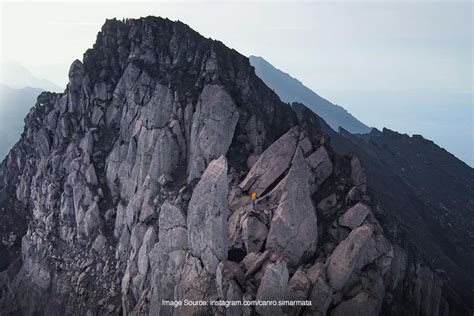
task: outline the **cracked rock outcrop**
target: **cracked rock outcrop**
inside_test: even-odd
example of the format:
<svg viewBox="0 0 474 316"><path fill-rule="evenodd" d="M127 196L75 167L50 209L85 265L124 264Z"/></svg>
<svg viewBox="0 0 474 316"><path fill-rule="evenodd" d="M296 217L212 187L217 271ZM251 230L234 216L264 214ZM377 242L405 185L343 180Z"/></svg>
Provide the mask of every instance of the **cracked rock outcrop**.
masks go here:
<svg viewBox="0 0 474 316"><path fill-rule="evenodd" d="M0 315L276 315L316 315L379 314L448 315L455 304L445 290L446 277L427 262L387 237L388 223L379 220L380 206L371 197L363 161L353 154L338 155L317 116L301 104L286 105L256 76L246 57L216 41L205 38L182 23L154 17L124 20L108 20L103 26L93 47L71 65L68 85L64 93L42 93L26 118L24 132L0 167ZM267 306L247 304L227 308L215 305L172 305L185 300L198 301L308 301L310 305ZM256 206L252 205L250 195L257 192Z"/></svg>

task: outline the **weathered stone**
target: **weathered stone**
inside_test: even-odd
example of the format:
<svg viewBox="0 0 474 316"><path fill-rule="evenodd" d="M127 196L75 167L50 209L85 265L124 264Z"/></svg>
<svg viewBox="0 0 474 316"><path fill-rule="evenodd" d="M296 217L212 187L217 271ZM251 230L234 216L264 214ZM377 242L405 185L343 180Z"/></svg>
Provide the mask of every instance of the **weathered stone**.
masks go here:
<svg viewBox="0 0 474 316"><path fill-rule="evenodd" d="M302 151L304 155L306 155L310 153L313 149L312 143L311 142L309 138L306 134L307 133L302 133L300 137L300 138L303 137L299 142L298 144Z"/></svg>
<svg viewBox="0 0 474 316"><path fill-rule="evenodd" d="M230 281L229 286L227 291L227 295L226 299L229 301L242 301L243 299L242 292L239 286L234 280ZM237 305L235 306L229 306L226 310L226 316L238 316L242 315L243 311L243 307L241 305Z"/></svg>
<svg viewBox="0 0 474 316"><path fill-rule="evenodd" d="M339 224L342 226L348 227L352 229L353 229L360 226L370 212L370 208L364 204L363 203L359 203L347 210L339 219Z"/></svg>
<svg viewBox="0 0 474 316"><path fill-rule="evenodd" d="M95 126L99 125L99 123L104 115L104 113L101 109L96 106L92 110L91 123Z"/></svg>
<svg viewBox="0 0 474 316"><path fill-rule="evenodd" d="M335 193L333 193L327 197L323 199L318 203L317 208L321 210L324 213L322 214L327 214L330 209L335 207L337 203L337 197Z"/></svg>
<svg viewBox="0 0 474 316"><path fill-rule="evenodd" d="M205 267L198 258L193 257L192 255L188 255L180 276L182 276L176 289L176 298L180 300L199 301L206 300L215 295L216 295L215 276L215 271L211 274ZM208 315L212 313L209 306L181 306L175 310L178 315Z"/></svg>
<svg viewBox="0 0 474 316"><path fill-rule="evenodd" d="M335 309L331 312L331 316L340 316L361 315L374 316L379 314L377 310L377 306L378 304L377 300L371 297L365 292L360 292L358 295L351 299L343 302L334 308Z"/></svg>
<svg viewBox="0 0 474 316"><path fill-rule="evenodd" d="M322 184L331 174L333 170L333 165L331 161L330 157L326 149L322 145L305 160L309 163L308 164L315 173L315 180L318 185Z"/></svg>
<svg viewBox="0 0 474 316"><path fill-rule="evenodd" d="M339 226L336 220L328 229L327 231L330 236L331 236L333 241L337 243L338 243L343 240L348 236L350 232L350 228Z"/></svg>
<svg viewBox="0 0 474 316"><path fill-rule="evenodd" d="M150 181L158 181L162 185L164 185L172 179L170 174L174 172L179 162L179 153L180 155L179 147L174 138L172 133L167 129L163 129L160 133L153 150L149 167L148 174Z"/></svg>
<svg viewBox="0 0 474 316"><path fill-rule="evenodd" d="M352 205L362 199L362 195L359 189L355 186L353 186L346 196L346 204L348 205Z"/></svg>
<svg viewBox="0 0 474 316"><path fill-rule="evenodd" d="M93 248L96 252L100 253L103 249L107 241L107 239L101 234L97 236L92 245L92 250Z"/></svg>
<svg viewBox="0 0 474 316"><path fill-rule="evenodd" d="M169 120L170 120L173 108L173 94L171 90L167 87L157 82L152 91L152 95L149 101L143 111L144 116L147 120L147 128L163 128Z"/></svg>
<svg viewBox="0 0 474 316"><path fill-rule="evenodd" d="M294 127L276 141L262 153L257 161L248 173L245 179L239 185L243 191L252 192L256 192L257 196L261 196L272 184L280 178L289 167L294 155L299 135L299 127Z"/></svg>
<svg viewBox="0 0 474 316"><path fill-rule="evenodd" d="M80 147L85 155L85 153L88 153L90 155L92 155L93 154L94 138L93 134L91 132L87 132L81 142Z"/></svg>
<svg viewBox="0 0 474 316"><path fill-rule="evenodd" d="M284 260L281 260L276 263L270 263L266 268L257 293L256 298L263 301L284 300L287 295L288 280L289 276L286 264ZM257 306L255 310L262 315L278 315L283 314L282 308L279 306Z"/></svg>
<svg viewBox="0 0 474 316"><path fill-rule="evenodd" d="M259 154L252 154L247 158L246 162L247 168L250 169L253 167L258 160L260 156Z"/></svg>
<svg viewBox="0 0 474 316"><path fill-rule="evenodd" d="M245 256L241 262L241 264L245 272L246 276L249 276L253 274L261 268L263 264L269 260L271 254L268 250L263 253L250 253Z"/></svg>
<svg viewBox="0 0 474 316"><path fill-rule="evenodd" d="M139 219L140 221L145 223L149 222L157 217L157 213L155 205L154 205L149 196L145 199L144 200L141 206L140 211Z"/></svg>
<svg viewBox="0 0 474 316"><path fill-rule="evenodd" d="M363 249L356 265L356 269L361 269L368 264L378 260L378 264L380 269L385 273L388 269L391 263L392 253L392 247L388 240L384 237L379 228L376 228L374 233L368 241Z"/></svg>
<svg viewBox="0 0 474 316"><path fill-rule="evenodd" d="M307 275L311 282L312 286L311 291L309 295L309 299L312 303L309 308L310 314L317 315L326 315L327 309L328 309L332 299L333 291L326 281L325 268L322 263L317 263L307 270Z"/></svg>
<svg viewBox="0 0 474 316"><path fill-rule="evenodd" d="M188 243L191 253L202 260L204 266L211 274L215 273L218 263L227 258L227 219L229 211L227 197L228 193L227 174L227 162L224 156L219 157L221 158L212 161L207 168L198 184L195 188L189 204L187 223L188 231Z"/></svg>
<svg viewBox="0 0 474 316"><path fill-rule="evenodd" d="M44 267L40 266L38 263L35 263L31 264L28 270L30 276L34 284L41 288L45 290L49 288L51 284L51 275L49 271Z"/></svg>
<svg viewBox="0 0 474 316"><path fill-rule="evenodd" d="M233 100L229 95L221 86L215 85L206 85L201 94L193 118L191 133L188 172L188 182L196 178L199 178L211 160L216 159L222 155L226 155L234 134L234 130L238 120L239 115Z"/></svg>
<svg viewBox="0 0 474 316"><path fill-rule="evenodd" d="M243 220L242 227L242 236L243 240L247 253L260 251L260 250L265 242L268 232L266 225L262 223L259 219L254 216L250 215Z"/></svg>
<svg viewBox="0 0 474 316"><path fill-rule="evenodd" d="M98 180L96 174L94 166L92 164L86 169L85 174L85 176L87 183L92 185L96 185L98 184Z"/></svg>
<svg viewBox="0 0 474 316"><path fill-rule="evenodd" d="M393 258L392 258L389 272L386 277L388 285L388 288L392 291L398 289L402 282L405 277L407 268L407 255L405 251L398 245L394 245L393 248Z"/></svg>
<svg viewBox="0 0 474 316"><path fill-rule="evenodd" d="M151 269L151 289L150 310L154 311L158 314L162 313L166 315L171 314L173 310L172 306L161 305L162 300L170 300L175 299L175 288L181 278L181 272L185 262L187 251L180 249L185 249L187 244L186 223L180 209L166 202L162 207L160 214L160 224L158 241L148 255Z"/></svg>
<svg viewBox="0 0 474 316"><path fill-rule="evenodd" d="M228 297L228 291L232 281L234 280L239 284L244 285L245 281L245 276L242 270L238 264L230 261L220 262L217 269L216 274L216 279L217 293L220 298L224 299Z"/></svg>
<svg viewBox="0 0 474 316"><path fill-rule="evenodd" d="M149 262L148 254L151 250L155 243L157 238L156 229L155 231L154 227L149 227L143 238L143 242L139 250L138 255L138 270L140 274L144 275L146 274L148 270Z"/></svg>
<svg viewBox="0 0 474 316"><path fill-rule="evenodd" d="M101 224L101 218L100 216L98 204L95 202L93 202L87 211L84 216L83 227L83 233L87 236L89 237L93 235L97 230L97 229Z"/></svg>
<svg viewBox="0 0 474 316"><path fill-rule="evenodd" d="M187 247L187 240L186 219L181 210L177 207L166 201L161 207L159 218L159 228L158 239L160 242L160 246L163 251L169 251L169 252L177 250L186 249Z"/></svg>
<svg viewBox="0 0 474 316"><path fill-rule="evenodd" d="M37 144L37 149L41 156L43 157L47 156L50 150L51 142L50 137L46 129L42 127L35 136L35 140Z"/></svg>
<svg viewBox="0 0 474 316"><path fill-rule="evenodd" d="M242 237L242 222L246 215L248 207L243 207L233 212L228 221L228 248L230 253L234 255L238 255L245 254L245 246Z"/></svg>
<svg viewBox="0 0 474 316"><path fill-rule="evenodd" d="M289 281L288 285L287 296L287 300L292 301L303 301L307 300L309 294L311 289L311 283L306 274L302 269L298 269L294 274ZM302 311L303 307L299 306L288 306L283 308L286 313L290 315L298 315Z"/></svg>
<svg viewBox="0 0 474 316"><path fill-rule="evenodd" d="M343 288L344 285L352 273L360 257L368 243L374 231L373 227L369 225L364 225L358 228L357 228L350 233L349 236L338 245L331 256L328 260L328 266L327 270L330 286L337 291Z"/></svg>
<svg viewBox="0 0 474 316"><path fill-rule="evenodd" d="M296 266L303 260L313 255L316 249L318 238L316 213L312 203L308 187L308 178L309 170L299 148L293 160L292 165L288 174L284 180L283 191L280 201L272 220L266 243L266 249L270 249L281 251L282 255L288 259L289 266Z"/></svg>

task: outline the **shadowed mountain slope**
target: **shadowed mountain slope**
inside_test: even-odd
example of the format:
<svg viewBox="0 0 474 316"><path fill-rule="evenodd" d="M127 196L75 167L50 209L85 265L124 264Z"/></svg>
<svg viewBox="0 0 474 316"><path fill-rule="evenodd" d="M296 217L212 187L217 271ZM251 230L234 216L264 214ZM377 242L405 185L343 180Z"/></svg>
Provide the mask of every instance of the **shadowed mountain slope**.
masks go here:
<svg viewBox="0 0 474 316"><path fill-rule="evenodd" d="M296 79L276 68L261 57L255 56L249 56L250 63L255 67L256 73L268 86L274 90L283 101L288 103L297 102L303 103L321 117L336 131L340 126L352 133L368 133L371 129L354 117L342 107L334 104L323 98L304 85Z"/></svg>

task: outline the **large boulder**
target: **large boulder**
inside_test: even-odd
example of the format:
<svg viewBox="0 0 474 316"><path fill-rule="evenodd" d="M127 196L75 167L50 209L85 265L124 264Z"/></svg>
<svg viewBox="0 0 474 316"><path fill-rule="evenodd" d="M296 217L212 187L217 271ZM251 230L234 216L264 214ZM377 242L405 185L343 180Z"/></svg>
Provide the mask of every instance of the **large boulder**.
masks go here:
<svg viewBox="0 0 474 316"><path fill-rule="evenodd" d="M177 300L185 301L184 300L197 302L200 301L206 301L213 297L217 298L215 275L211 274L203 264L201 260L188 253L185 263L182 269L181 277L175 291ZM194 305L185 306L184 304L174 311L174 315L209 315L213 314L210 306Z"/></svg>
<svg viewBox="0 0 474 316"><path fill-rule="evenodd" d="M318 185L322 184L331 174L333 170L333 165L328 152L323 145L315 151L306 159L309 165L315 174L315 180Z"/></svg>
<svg viewBox="0 0 474 316"><path fill-rule="evenodd" d="M360 226L370 212L370 208L364 204L360 202L349 209L344 213L344 215L339 218L339 225L353 229Z"/></svg>
<svg viewBox="0 0 474 316"><path fill-rule="evenodd" d="M337 291L341 290L351 275L358 261L369 242L369 241L372 236L374 229L372 225L364 225L350 232L349 236L338 245L328 260L328 266L327 270L330 286Z"/></svg>
<svg viewBox="0 0 474 316"><path fill-rule="evenodd" d="M289 274L286 264L284 260L280 260L277 262L268 264L265 270L264 274L257 292L256 299L262 301L275 301L284 300L287 294L287 290ZM281 306L257 306L256 309L259 314L264 315L282 315L283 313Z"/></svg>
<svg viewBox="0 0 474 316"><path fill-rule="evenodd" d="M262 153L257 161L250 170L244 180L240 183L240 187L243 191L252 192L256 192L259 197L281 177L288 168L289 168L295 152L299 136L300 127L294 127L276 141Z"/></svg>
<svg viewBox="0 0 474 316"><path fill-rule="evenodd" d="M307 300L309 294L311 289L311 283L305 272L301 269L298 269L294 274L289 281L288 285L287 296L287 300L292 301L303 301ZM302 306L289 306L283 309L287 314L292 315L299 315L303 308Z"/></svg>
<svg viewBox="0 0 474 316"><path fill-rule="evenodd" d="M247 253L260 251L260 250L265 242L268 232L266 225L260 221L258 217L250 215L246 217L243 221L242 226L242 237Z"/></svg>
<svg viewBox="0 0 474 316"><path fill-rule="evenodd" d="M225 156L221 157L211 162L194 190L189 204L187 221L189 249L194 256L202 260L205 269L213 275L215 273L218 263L227 258L227 220L229 212L228 203L227 162Z"/></svg>
<svg viewBox="0 0 474 316"><path fill-rule="evenodd" d="M351 299L343 302L334 308L335 309L331 312L331 316L372 316L379 315L377 308L378 303L377 299L373 298L368 294L362 291Z"/></svg>
<svg viewBox="0 0 474 316"><path fill-rule="evenodd" d="M157 313L167 315L173 313L173 307L161 304L162 300L172 300L175 298L174 290L181 277L181 272L185 262L187 251L187 238L186 219L181 209L165 200L161 208L159 218L158 241L148 255L152 272L151 277L151 290L150 309Z"/></svg>
<svg viewBox="0 0 474 316"><path fill-rule="evenodd" d="M311 282L312 287L309 295L309 299L311 302L311 306L307 309L309 309L311 315L325 316L329 307L331 303L333 291L331 287L327 284L326 279L324 266L319 262L308 269L307 274Z"/></svg>
<svg viewBox="0 0 474 316"><path fill-rule="evenodd" d="M308 180L309 171L300 149L298 149L293 160L290 170L283 183L283 192L281 196L280 201L272 220L266 243L266 248L278 251L288 259L288 266L296 266L303 260L312 256L316 250L318 239L316 212L312 202L308 186Z"/></svg>

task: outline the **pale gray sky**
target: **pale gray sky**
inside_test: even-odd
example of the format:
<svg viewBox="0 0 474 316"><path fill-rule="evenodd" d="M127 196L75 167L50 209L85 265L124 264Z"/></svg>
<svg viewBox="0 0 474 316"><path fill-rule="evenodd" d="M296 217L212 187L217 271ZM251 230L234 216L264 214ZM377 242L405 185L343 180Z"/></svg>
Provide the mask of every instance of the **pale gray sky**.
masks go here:
<svg viewBox="0 0 474 316"><path fill-rule="evenodd" d="M471 1L340 1L334 2L312 1L230 1L116 2L112 1L98 2L1 2L1 61L14 60L28 68L38 77L50 80L62 86L66 85L68 69L74 59L82 59L82 54L93 45L97 33L106 18L136 17L155 15L183 21L205 36L220 40L245 55L260 55L277 67L287 72L324 97L343 106L368 125L380 128L384 126L410 133L422 133L455 151L427 130L439 131L444 128L437 122L421 116L417 122L412 120L433 109L441 118L455 110L464 119L456 125L462 126L461 136L468 140L457 149L466 160L472 160L473 147L473 5ZM398 108L398 112L387 115L387 106ZM459 126L455 130L446 134L458 133Z"/></svg>
<svg viewBox="0 0 474 316"><path fill-rule="evenodd" d="M81 58L85 50L92 46L98 31L106 18L137 17L149 15L158 15L185 22L205 36L217 39L246 55L261 55L277 66L292 74L314 89L321 91L341 88L358 90L369 89L443 89L472 90L472 2L385 1L303 2L262 1L258 2L205 2L201 1L185 2L131 2L127 3L107 2L75 2L67 3L34 1L36 2L3 2L2 7L2 60L17 60L36 74L59 84L66 84L68 67L75 58Z"/></svg>

